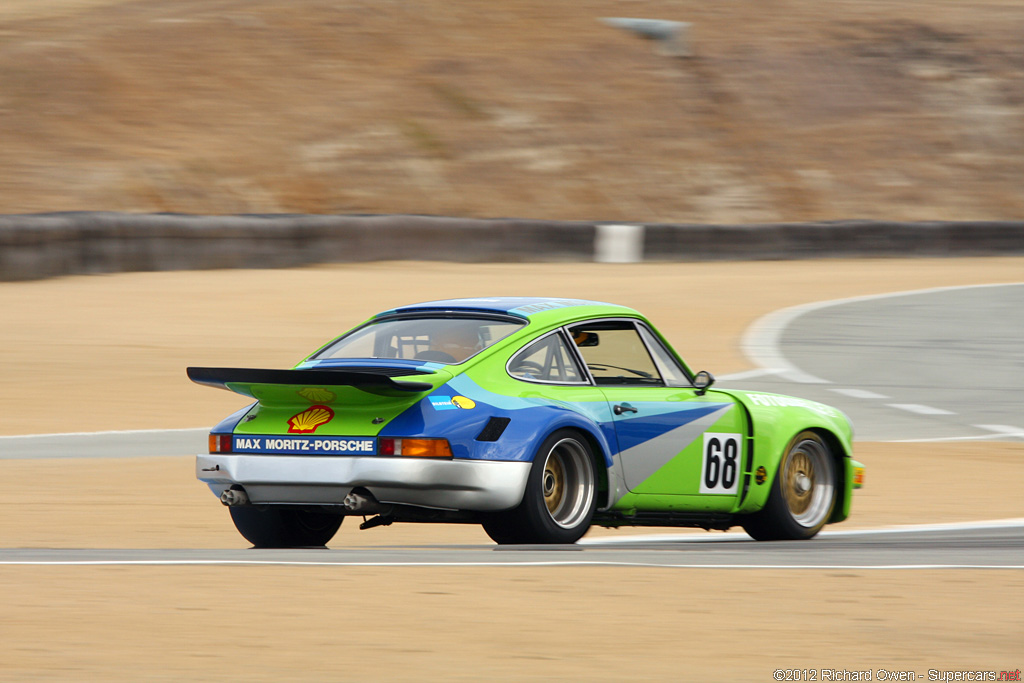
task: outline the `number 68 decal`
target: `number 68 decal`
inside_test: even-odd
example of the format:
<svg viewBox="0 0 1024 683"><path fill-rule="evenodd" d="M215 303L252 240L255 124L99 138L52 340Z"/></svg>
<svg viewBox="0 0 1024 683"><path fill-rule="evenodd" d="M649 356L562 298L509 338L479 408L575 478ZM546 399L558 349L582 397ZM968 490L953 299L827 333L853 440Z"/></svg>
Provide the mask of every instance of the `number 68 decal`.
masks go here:
<svg viewBox="0 0 1024 683"><path fill-rule="evenodd" d="M741 471L741 434L705 433L699 493L705 494L735 494Z"/></svg>

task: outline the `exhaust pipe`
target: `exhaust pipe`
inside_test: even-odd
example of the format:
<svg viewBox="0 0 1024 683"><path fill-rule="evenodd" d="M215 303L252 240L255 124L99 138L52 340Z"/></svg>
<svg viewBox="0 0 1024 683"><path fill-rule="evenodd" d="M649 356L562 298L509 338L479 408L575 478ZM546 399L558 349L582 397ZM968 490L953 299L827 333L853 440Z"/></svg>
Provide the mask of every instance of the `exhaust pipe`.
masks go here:
<svg viewBox="0 0 1024 683"><path fill-rule="evenodd" d="M229 507L248 505L250 501L245 490L241 488L231 488L223 492L220 497L222 504Z"/></svg>
<svg viewBox="0 0 1024 683"><path fill-rule="evenodd" d="M389 514L392 510L392 506L383 504L376 500L369 491L356 489L349 493L343 500L342 505L348 513L365 515L376 514Z"/></svg>

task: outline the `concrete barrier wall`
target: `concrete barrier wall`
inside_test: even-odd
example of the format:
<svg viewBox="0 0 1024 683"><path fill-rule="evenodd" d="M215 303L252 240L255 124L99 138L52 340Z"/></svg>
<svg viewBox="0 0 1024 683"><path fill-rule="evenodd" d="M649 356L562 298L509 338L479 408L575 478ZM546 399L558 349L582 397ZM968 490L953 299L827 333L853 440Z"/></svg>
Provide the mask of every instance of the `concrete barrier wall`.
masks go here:
<svg viewBox="0 0 1024 683"><path fill-rule="evenodd" d="M674 260L683 258L695 260L787 259L842 257L970 256L1024 254L1024 222L914 222L839 221L835 222L726 226L690 225L650 225L645 228L645 253L648 260Z"/></svg>
<svg viewBox="0 0 1024 683"><path fill-rule="evenodd" d="M589 261L595 258L595 241L602 224L511 219L467 219L421 216L340 216L300 215L238 216L143 215L81 212L74 213L0 216L0 280L25 280L68 274L160 270L287 267L302 264L386 260L435 260L479 262L537 261ZM735 260L918 255L939 256L1024 254L1024 222L903 223L850 221L827 223L726 226L696 225L649 225L632 232L640 242L633 251L647 260Z"/></svg>

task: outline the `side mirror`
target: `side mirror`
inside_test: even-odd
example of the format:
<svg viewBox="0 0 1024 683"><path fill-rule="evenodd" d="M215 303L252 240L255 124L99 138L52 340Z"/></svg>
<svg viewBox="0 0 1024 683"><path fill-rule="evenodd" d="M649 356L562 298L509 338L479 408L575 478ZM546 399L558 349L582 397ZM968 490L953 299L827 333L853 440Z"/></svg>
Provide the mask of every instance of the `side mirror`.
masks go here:
<svg viewBox="0 0 1024 683"><path fill-rule="evenodd" d="M709 388L714 384L715 380L714 376L707 371L701 370L693 377L693 386L697 389L696 394L700 396L704 395Z"/></svg>

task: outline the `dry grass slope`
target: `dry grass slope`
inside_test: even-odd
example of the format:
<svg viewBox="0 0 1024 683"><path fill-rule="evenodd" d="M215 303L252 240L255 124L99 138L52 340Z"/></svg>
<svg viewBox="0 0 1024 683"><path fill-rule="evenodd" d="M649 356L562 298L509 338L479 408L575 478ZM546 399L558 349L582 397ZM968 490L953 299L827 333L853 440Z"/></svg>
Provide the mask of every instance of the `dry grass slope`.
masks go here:
<svg viewBox="0 0 1024 683"><path fill-rule="evenodd" d="M692 222L738 222L851 218L910 219L1018 219L1024 209L1024 58L1016 47L1024 30L1024 8L1009 0L940 3L918 0L852 1L742 0L732 3L507 0L498 4L348 0L181 0L10 0L0 14L0 213L82 209L206 213L257 212L408 212L453 215ZM648 42L600 23L598 17L625 15L692 21L695 57L681 61L659 56Z"/></svg>

